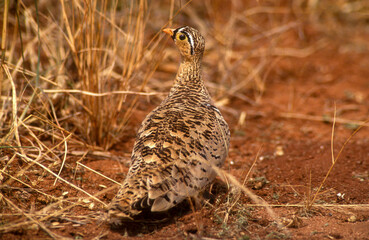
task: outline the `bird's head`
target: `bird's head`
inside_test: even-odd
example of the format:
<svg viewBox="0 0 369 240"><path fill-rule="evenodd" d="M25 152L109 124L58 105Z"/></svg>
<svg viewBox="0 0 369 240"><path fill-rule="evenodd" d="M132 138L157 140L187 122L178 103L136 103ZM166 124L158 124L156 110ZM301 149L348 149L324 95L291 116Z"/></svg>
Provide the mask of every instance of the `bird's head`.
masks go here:
<svg viewBox="0 0 369 240"><path fill-rule="evenodd" d="M181 56L187 59L201 58L205 48L205 41L203 36L195 29L191 27L185 26L186 27L182 27L175 29L167 28L162 31L168 34L169 34L174 41L181 54Z"/></svg>

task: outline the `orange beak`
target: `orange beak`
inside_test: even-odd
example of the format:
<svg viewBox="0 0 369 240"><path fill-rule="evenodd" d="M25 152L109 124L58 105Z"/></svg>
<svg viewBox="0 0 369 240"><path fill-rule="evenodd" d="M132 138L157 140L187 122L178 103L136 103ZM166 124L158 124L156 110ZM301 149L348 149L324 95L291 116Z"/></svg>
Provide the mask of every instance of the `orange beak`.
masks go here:
<svg viewBox="0 0 369 240"><path fill-rule="evenodd" d="M161 30L172 37L173 37L173 34L175 29L166 28L166 29Z"/></svg>

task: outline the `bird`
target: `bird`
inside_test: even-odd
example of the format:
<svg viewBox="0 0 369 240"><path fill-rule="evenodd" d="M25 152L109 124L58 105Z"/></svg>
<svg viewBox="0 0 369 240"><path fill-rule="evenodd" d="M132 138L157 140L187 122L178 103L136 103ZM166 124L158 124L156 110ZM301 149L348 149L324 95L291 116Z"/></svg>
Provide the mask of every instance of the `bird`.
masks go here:
<svg viewBox="0 0 369 240"><path fill-rule="evenodd" d="M168 28L162 30L172 38L181 56L180 65L173 84L167 97L151 112L146 117L138 130L131 157L131 164L128 172L117 194L112 200L107 208L109 223L119 225L127 221L134 221L137 216L144 211L154 212L165 212L189 197L195 197L207 186L212 183L217 174L215 169L222 166L227 156L230 143L230 130L221 113L212 100L202 78L202 60L205 47L205 40L197 29L187 26L174 29Z"/></svg>

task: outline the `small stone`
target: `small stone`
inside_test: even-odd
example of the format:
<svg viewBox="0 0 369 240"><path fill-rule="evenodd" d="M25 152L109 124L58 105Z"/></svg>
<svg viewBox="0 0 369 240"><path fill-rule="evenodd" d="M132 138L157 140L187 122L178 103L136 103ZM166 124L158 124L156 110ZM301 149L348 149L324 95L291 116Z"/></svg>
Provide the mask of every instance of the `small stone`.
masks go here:
<svg viewBox="0 0 369 240"><path fill-rule="evenodd" d="M35 231L39 230L39 228L38 224L32 224L28 226L28 230Z"/></svg>
<svg viewBox="0 0 369 240"><path fill-rule="evenodd" d="M344 200L345 194L346 193L338 193L337 196L337 200Z"/></svg>
<svg viewBox="0 0 369 240"><path fill-rule="evenodd" d="M357 219L355 215L351 215L348 219L348 223L349 222L353 223L357 221Z"/></svg>
<svg viewBox="0 0 369 240"><path fill-rule="evenodd" d="M284 151L282 146L277 146L274 153L275 156L283 156L284 155Z"/></svg>
<svg viewBox="0 0 369 240"><path fill-rule="evenodd" d="M292 228L300 228L303 224L303 222L300 218L295 215L294 215L290 218L281 218L281 222L285 227Z"/></svg>

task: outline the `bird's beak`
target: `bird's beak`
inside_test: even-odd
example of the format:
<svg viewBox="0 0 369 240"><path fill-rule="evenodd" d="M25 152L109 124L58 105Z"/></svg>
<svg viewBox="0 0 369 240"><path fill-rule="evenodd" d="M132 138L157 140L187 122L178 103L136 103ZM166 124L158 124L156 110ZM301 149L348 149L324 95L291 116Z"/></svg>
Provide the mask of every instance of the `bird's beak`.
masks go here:
<svg viewBox="0 0 369 240"><path fill-rule="evenodd" d="M163 29L162 31L171 36L172 37L173 37L174 31L176 29L165 28L167 29Z"/></svg>

